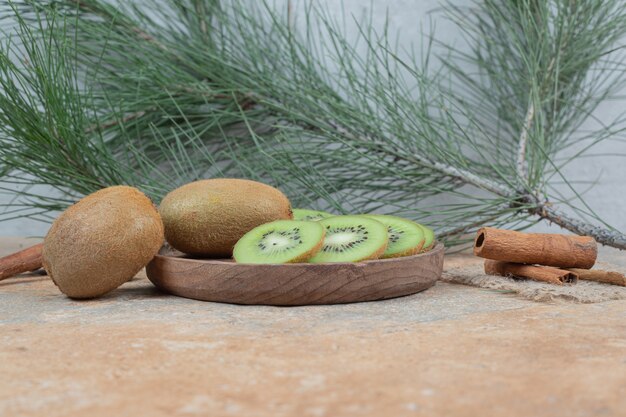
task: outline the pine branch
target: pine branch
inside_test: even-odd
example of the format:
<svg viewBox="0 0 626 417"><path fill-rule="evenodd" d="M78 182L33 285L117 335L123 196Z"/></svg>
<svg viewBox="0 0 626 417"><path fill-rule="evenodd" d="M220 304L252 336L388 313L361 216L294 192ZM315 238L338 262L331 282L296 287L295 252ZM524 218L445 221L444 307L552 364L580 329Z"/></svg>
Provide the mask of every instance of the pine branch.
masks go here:
<svg viewBox="0 0 626 417"><path fill-rule="evenodd" d="M626 235L620 232L592 225L574 218L546 204L537 209L535 213L540 217L558 225L565 229L577 234L592 237L598 242L604 245L611 246L622 250L626 250Z"/></svg>
<svg viewBox="0 0 626 417"><path fill-rule="evenodd" d="M101 130L106 130L117 125L125 124L133 120L144 116L147 113L144 111L137 111L139 112L132 113L125 116L120 120L112 120L108 122L95 124L87 128L85 132L88 134L93 132L98 129Z"/></svg>
<svg viewBox="0 0 626 417"><path fill-rule="evenodd" d="M20 19L21 37L27 45L31 67L20 68L13 58L17 51L6 46L0 64L0 137L8 146L0 148L0 171L17 185L30 184L17 179L25 172L38 184L52 184L69 197L55 203L45 196L23 192L17 205L31 209L58 209L77 196L108 183L131 183L144 189L157 200L174 185L206 176L244 176L278 184L294 202L342 212L383 211L403 215L434 225L448 244L463 242L464 235L487 223L520 229L542 217L576 233L590 233L602 243L623 247L623 234L567 217L552 207L548 181L575 157L560 163L557 153L578 141L577 128L612 91L611 86L625 82L623 61L615 57L615 43L626 34L626 14L615 0L529 2L486 0L467 10L449 6L449 12L470 43L470 51L458 51L448 46L443 68L434 68L429 45L422 60L397 48L387 27L378 33L370 21L355 21L356 40L321 8L307 5L304 23L293 25L297 10L291 5L282 13L269 6L233 1L221 6L214 0L153 0L121 3L115 7L102 0L66 0L51 2L24 2L12 12ZM624 128L617 122L587 135L591 145ZM65 25L48 25L59 18Z"/></svg>
<svg viewBox="0 0 626 417"><path fill-rule="evenodd" d="M531 103L528 108L524 121L522 128L519 140L517 159L517 174L521 180L527 179L528 174L526 168L526 150L529 132L534 117L535 111L534 103Z"/></svg>
<svg viewBox="0 0 626 417"><path fill-rule="evenodd" d="M445 163L434 161L418 153L407 156L402 156L396 155L396 158L402 158L419 166L424 166L440 173L441 175L462 181L463 183L470 184L476 187L504 197L510 196L512 194L510 190L504 186L488 179L479 176L471 172ZM339 134L347 138L357 140L363 143L377 143L377 141L371 137L358 137L354 135L347 129L339 125L335 122L331 120L330 124Z"/></svg>

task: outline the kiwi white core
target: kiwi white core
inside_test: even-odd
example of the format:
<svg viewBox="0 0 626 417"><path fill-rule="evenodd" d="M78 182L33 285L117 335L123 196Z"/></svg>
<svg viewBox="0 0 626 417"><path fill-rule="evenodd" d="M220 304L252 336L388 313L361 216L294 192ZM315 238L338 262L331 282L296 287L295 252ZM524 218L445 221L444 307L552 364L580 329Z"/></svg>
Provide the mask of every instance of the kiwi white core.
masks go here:
<svg viewBox="0 0 626 417"><path fill-rule="evenodd" d="M326 243L330 245L335 245L339 246L348 244L355 241L359 240L359 234L349 231L344 232L339 232L329 236L326 240Z"/></svg>
<svg viewBox="0 0 626 417"><path fill-rule="evenodd" d="M272 254L281 253L286 250L290 250L303 243L299 228L296 227L288 231L267 231L260 240L257 245L261 253Z"/></svg>

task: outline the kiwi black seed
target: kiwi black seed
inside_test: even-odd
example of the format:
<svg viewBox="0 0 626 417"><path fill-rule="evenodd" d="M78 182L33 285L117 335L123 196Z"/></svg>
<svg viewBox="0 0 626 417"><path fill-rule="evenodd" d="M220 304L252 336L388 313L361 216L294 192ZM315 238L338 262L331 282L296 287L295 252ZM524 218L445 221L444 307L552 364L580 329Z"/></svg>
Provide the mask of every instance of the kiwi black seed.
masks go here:
<svg viewBox="0 0 626 417"><path fill-rule="evenodd" d="M381 223L373 219L363 216L335 216L318 221L326 230L326 234L322 248L317 254L311 258L310 262L315 263L338 262L355 262L372 259L378 259L386 250L388 243L388 237L387 228Z"/></svg>
<svg viewBox="0 0 626 417"><path fill-rule="evenodd" d="M288 220L280 220L261 225L246 233L236 244L233 251L233 257L238 263L273 264L284 263L305 262L318 252L322 245L325 232L324 227L316 222Z"/></svg>

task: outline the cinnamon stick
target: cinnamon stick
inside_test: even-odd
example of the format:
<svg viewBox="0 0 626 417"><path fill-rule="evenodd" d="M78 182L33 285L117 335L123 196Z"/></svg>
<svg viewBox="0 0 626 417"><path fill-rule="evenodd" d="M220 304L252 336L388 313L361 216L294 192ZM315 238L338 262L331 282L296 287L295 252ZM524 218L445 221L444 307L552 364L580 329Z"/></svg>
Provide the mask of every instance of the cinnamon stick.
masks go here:
<svg viewBox="0 0 626 417"><path fill-rule="evenodd" d="M595 263L597 256L597 243L592 237L555 234L525 233L488 227L478 229L474 244L474 254L481 257L494 260L526 264L536 264L564 268L573 268L590 269Z"/></svg>
<svg viewBox="0 0 626 417"><path fill-rule="evenodd" d="M43 243L40 243L13 254L7 256L0 259L0 281L22 273L36 270L42 267L42 257Z"/></svg>
<svg viewBox="0 0 626 417"><path fill-rule="evenodd" d="M573 268L568 268L568 270L578 275L579 279L592 281L622 286L626 286L626 279L625 275L619 272L600 270L593 270Z"/></svg>
<svg viewBox="0 0 626 417"><path fill-rule="evenodd" d="M487 259L484 264L485 273L489 275L510 276L532 279L536 281L547 282L552 284L561 285L564 283L576 283L578 278L576 273L552 267L544 266L527 265L514 263L491 260Z"/></svg>

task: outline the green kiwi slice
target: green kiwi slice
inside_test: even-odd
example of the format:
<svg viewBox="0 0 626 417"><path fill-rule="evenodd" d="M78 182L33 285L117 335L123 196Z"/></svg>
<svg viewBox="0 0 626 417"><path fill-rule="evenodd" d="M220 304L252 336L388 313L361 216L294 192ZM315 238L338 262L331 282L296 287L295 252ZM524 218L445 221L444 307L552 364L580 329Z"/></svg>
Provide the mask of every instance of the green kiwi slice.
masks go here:
<svg viewBox="0 0 626 417"><path fill-rule="evenodd" d="M311 221L318 221L325 218L331 217L334 215L329 213L322 211L307 209L293 209L293 216L294 220Z"/></svg>
<svg viewBox="0 0 626 417"><path fill-rule="evenodd" d="M325 230L323 226L315 222L288 220L279 220L258 226L247 233L236 243L233 252L233 256L236 262L242 263L265 264L272 264L305 262L319 251L322 245L325 234Z"/></svg>
<svg viewBox="0 0 626 417"><path fill-rule="evenodd" d="M435 239L435 235L433 230L430 228L421 224L418 224L422 229L424 233L425 240L423 246L421 250L423 252L425 252L431 249L433 245Z"/></svg>
<svg viewBox="0 0 626 417"><path fill-rule="evenodd" d="M327 230L321 250L308 262L316 263L339 262L354 262L379 258L387 248L388 240L387 228L381 223L368 217L356 215L352 216L335 216L321 220L316 224L320 224Z"/></svg>
<svg viewBox="0 0 626 417"><path fill-rule="evenodd" d="M387 248L382 257L383 258L388 258L408 256L420 253L425 241L425 234L423 228L418 224L412 221L400 217L388 215L365 215L368 217L376 220L384 224L387 228L389 239L389 243Z"/></svg>

